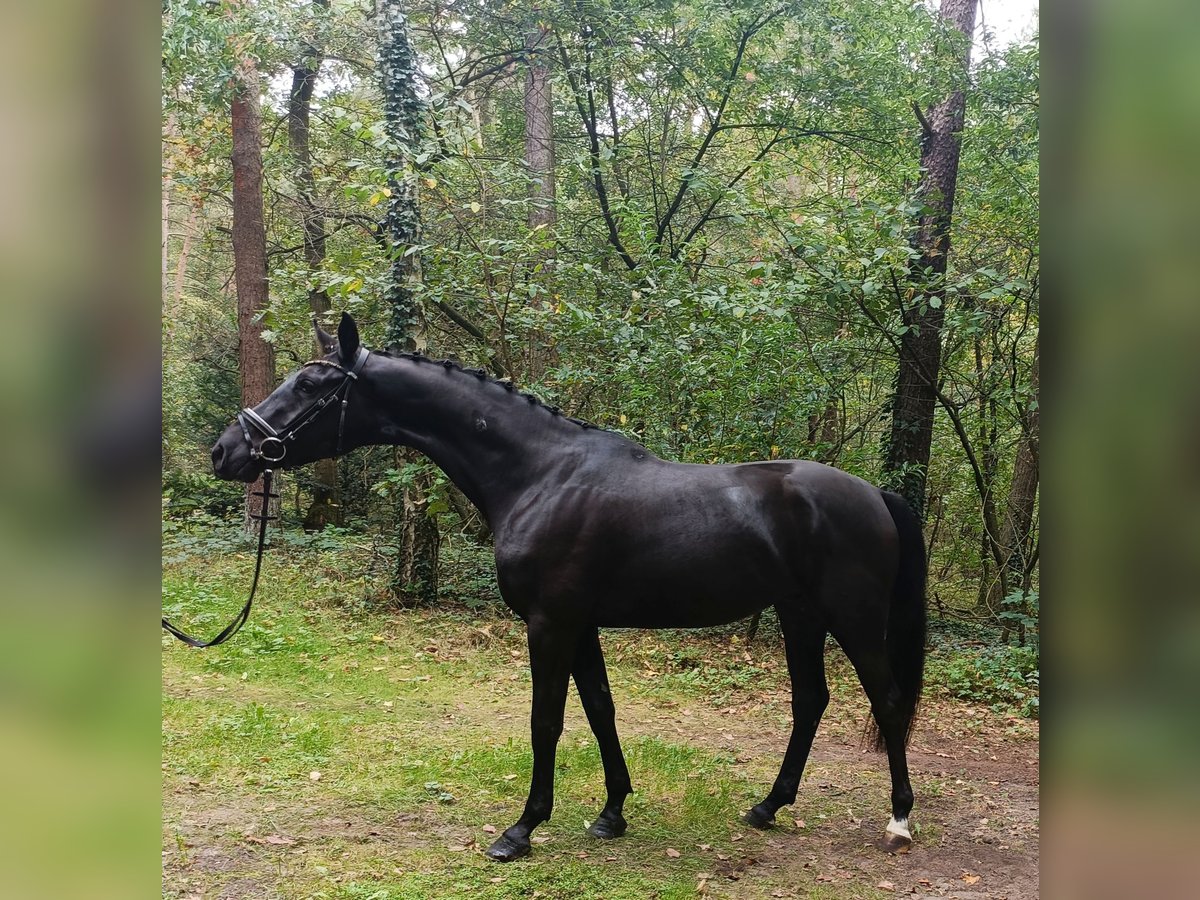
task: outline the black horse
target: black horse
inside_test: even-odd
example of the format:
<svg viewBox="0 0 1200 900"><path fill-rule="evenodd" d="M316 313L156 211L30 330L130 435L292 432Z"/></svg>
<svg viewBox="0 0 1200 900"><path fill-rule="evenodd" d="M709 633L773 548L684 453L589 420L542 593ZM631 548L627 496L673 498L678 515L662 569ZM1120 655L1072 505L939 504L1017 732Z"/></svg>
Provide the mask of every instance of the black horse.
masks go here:
<svg viewBox="0 0 1200 900"><path fill-rule="evenodd" d="M211 452L218 477L253 481L268 463L291 467L367 444L413 446L435 461L484 514L494 533L498 581L504 600L527 624L533 687L531 724L534 767L525 812L486 852L492 860L510 861L529 853L531 831L551 816L556 749L570 677L574 679L602 757L608 802L588 831L599 839L624 834L623 801L633 788L619 743L598 628L702 627L730 623L774 604L784 637L792 688L793 731L779 775L767 796L744 816L749 825L769 827L779 807L793 803L815 732L828 700L823 657L827 633L834 635L854 666L873 708L876 745L887 752L892 783L892 816L883 840L889 851L911 846L908 818L913 802L904 752L921 691L925 635L925 559L920 524L903 499L836 469L808 461L777 461L727 465L692 465L664 461L625 437L571 418L480 372L414 355L367 352L352 318L344 313L335 339L316 327L327 356L305 366L225 431Z"/></svg>

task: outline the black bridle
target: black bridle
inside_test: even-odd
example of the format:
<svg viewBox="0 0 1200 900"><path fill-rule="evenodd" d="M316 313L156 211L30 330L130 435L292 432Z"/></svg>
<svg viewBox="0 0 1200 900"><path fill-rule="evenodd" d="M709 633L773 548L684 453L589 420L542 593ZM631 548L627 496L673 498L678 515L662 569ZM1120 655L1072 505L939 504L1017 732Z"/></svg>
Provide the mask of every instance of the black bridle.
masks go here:
<svg viewBox="0 0 1200 900"><path fill-rule="evenodd" d="M353 366L347 368L335 362L322 359L313 360L304 364L300 369L318 365L334 368L343 373L343 379L306 409L300 412L279 429L274 428L253 409L247 406L238 414L237 419L250 449L251 456L260 459L269 464L277 464L285 458L287 446L303 428L315 420L328 405L340 396L341 402L335 456L341 455L346 415L351 390L370 354L366 348L359 347ZM250 431L252 426L264 436L256 448Z"/></svg>
<svg viewBox="0 0 1200 900"><path fill-rule="evenodd" d="M259 579L268 521L276 517L269 514L270 501L280 496L271 492L273 472L270 466L282 462L286 455L287 444L337 398L341 398L335 457L342 453L345 423L351 390L371 352L360 346L352 366L348 368L331 361L320 359L305 363L301 369L316 365L332 367L342 372L344 376L340 382L279 429L274 428L251 407L245 408L236 416L253 458L262 459L267 465L263 472L263 489L251 494L262 499L257 513L250 516L260 522L254 573L248 599L236 617L213 639L204 641L186 633L163 617L162 628L191 647L203 648L221 644L238 632L248 619ZM256 448L250 431L252 426L264 436Z"/></svg>

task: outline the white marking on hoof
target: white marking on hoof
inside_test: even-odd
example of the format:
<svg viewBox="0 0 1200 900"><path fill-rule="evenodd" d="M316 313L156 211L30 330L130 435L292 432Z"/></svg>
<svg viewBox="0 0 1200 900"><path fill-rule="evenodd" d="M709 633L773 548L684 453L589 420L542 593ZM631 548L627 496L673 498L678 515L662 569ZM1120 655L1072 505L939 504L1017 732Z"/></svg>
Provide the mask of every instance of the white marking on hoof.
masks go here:
<svg viewBox="0 0 1200 900"><path fill-rule="evenodd" d="M912 838L908 826L908 818L898 819L892 817L886 829L887 834L895 835L907 841L911 842Z"/></svg>

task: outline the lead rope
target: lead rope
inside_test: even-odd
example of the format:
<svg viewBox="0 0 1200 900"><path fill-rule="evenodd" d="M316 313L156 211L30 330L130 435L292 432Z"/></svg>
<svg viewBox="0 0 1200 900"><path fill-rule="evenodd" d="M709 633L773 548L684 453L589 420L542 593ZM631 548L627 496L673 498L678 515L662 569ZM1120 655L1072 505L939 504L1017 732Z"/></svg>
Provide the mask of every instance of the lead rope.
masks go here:
<svg viewBox="0 0 1200 900"><path fill-rule="evenodd" d="M188 634L170 622L166 617L162 617L162 627L179 640L193 647L204 648L221 644L236 634L248 619L258 583L265 544L268 521L277 517L269 515L270 500L279 498L279 494L271 492L273 471L268 468L263 470L263 489L250 495L262 498L258 513L250 516L260 522L254 571L250 592L245 604L236 617L216 637L206 642Z"/></svg>

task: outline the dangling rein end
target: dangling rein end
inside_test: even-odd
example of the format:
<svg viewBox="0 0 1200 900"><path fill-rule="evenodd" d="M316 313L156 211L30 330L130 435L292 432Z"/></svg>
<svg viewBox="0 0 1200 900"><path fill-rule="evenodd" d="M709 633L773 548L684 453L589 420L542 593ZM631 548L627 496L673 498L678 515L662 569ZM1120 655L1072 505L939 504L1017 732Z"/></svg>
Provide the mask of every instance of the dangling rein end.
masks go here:
<svg viewBox="0 0 1200 900"><path fill-rule="evenodd" d="M258 513L250 516L260 522L256 558L250 593L242 609L228 625L213 639L204 641L186 633L163 617L162 628L184 643L197 648L204 648L219 645L235 635L247 621L250 614L258 582L264 550L268 522L276 517L269 514L271 499L278 499L279 495L271 491L273 475L273 471L268 468L263 470L263 487L261 491L251 492L251 495L261 498Z"/></svg>

